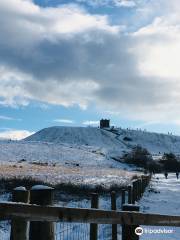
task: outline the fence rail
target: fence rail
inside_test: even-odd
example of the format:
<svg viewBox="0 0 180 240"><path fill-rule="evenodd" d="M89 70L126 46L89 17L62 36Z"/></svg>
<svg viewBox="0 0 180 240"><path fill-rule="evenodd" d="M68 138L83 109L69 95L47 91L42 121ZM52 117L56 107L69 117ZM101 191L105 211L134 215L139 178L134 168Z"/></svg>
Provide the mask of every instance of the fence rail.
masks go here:
<svg viewBox="0 0 180 240"><path fill-rule="evenodd" d="M164 226L173 226L180 227L180 216L153 214L136 212L124 211L113 211L107 210L89 209L71 208L48 206L42 206L27 204L9 202L5 203L0 203L0 220L8 220L19 219L29 221L36 221L59 222L65 222L84 223L107 224L114 224L137 225L141 225Z"/></svg>
<svg viewBox="0 0 180 240"><path fill-rule="evenodd" d="M97 193L91 194L91 208L76 208L53 206L53 195L54 189L46 186L35 186L31 188L31 192L25 189L27 188L21 187L14 189L13 194L12 202L0 202L0 221L9 220L11 221L11 240L63 240L98 240L100 232L103 240L107 239L115 240L119 239L119 226L122 225L122 240L135 240L139 238L135 233L134 229L140 225L167 226L180 226L180 216L172 216L153 214L139 213L139 207L134 204L141 198L150 180L150 176L145 176L140 179L134 180L131 186L129 186L121 191L121 199L122 211L118 210L116 202L118 193L114 192L111 193L111 210L99 210L99 197Z"/></svg>

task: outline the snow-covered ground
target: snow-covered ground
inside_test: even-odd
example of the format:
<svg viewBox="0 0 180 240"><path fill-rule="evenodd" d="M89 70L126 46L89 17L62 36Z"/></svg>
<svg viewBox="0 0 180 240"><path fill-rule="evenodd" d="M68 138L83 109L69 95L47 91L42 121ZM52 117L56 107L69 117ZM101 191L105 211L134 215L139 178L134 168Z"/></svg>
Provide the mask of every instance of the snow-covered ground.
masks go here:
<svg viewBox="0 0 180 240"><path fill-rule="evenodd" d="M165 153L172 152L176 154L180 154L180 136L176 136L172 135L149 132L144 131L140 130L117 129L117 133L115 134L118 134L117 139L123 142L124 143L126 142L126 146L130 148L136 145L140 145L145 148L153 155L157 156L158 155L162 155L165 151ZM131 141L126 141L123 140L125 137L131 139Z"/></svg>
<svg viewBox="0 0 180 240"><path fill-rule="evenodd" d="M127 146L116 138L117 136L113 133L102 129L90 127L63 127L59 126L57 127L52 127L43 129L40 131L25 139L25 141L35 141L57 143L65 143L71 146L78 147L82 147L87 150L89 149L92 150L98 151L106 155L114 156L118 156L122 155L123 152L127 151Z"/></svg>
<svg viewBox="0 0 180 240"><path fill-rule="evenodd" d="M0 221L0 240L9 240L10 238L10 225L8 221ZM10 197L10 194L1 189L0 194L0 201L8 201Z"/></svg>
<svg viewBox="0 0 180 240"><path fill-rule="evenodd" d="M96 184L108 187L114 184L121 186L128 183L132 177L132 168L125 164L116 161L126 152L131 151L132 147L138 144L148 149L153 155L156 160L165 152L169 152L180 153L180 137L176 136L145 132L132 130L119 129L103 129L88 127L52 127L44 129L21 141L0 141L0 176L3 178L19 178L28 177L48 183L56 184L63 183L70 183L90 185L95 186Z"/></svg>
<svg viewBox="0 0 180 240"><path fill-rule="evenodd" d="M180 186L180 179L176 179L175 173L171 173L166 180L163 174L158 174L154 176L151 182L151 188L154 190L149 192L147 190L140 202L141 210L141 211L149 213L153 213L169 215L176 215L180 216L180 190L179 192ZM153 229L162 229L164 228L169 230L173 230L173 233L165 234L146 234L142 235L140 239L143 240L179 240L180 238L180 228L174 227L163 227L144 226L144 228Z"/></svg>
<svg viewBox="0 0 180 240"><path fill-rule="evenodd" d="M133 169L127 165L113 160L108 154L104 153L106 150L105 148L101 149L97 146L89 146L66 143L40 142L18 141L0 141L0 178L7 179L16 178L20 179L24 178L32 179L55 185L64 183L67 184L89 186L93 188L98 185L107 188L115 184L120 187L128 184L132 177L136 174L125 170Z"/></svg>
<svg viewBox="0 0 180 240"><path fill-rule="evenodd" d="M163 174L158 174L153 177L150 186L150 191L147 190L142 198L139 203L141 212L153 213L171 215L180 215L180 193L179 189L180 185L180 179L177 180L174 173L169 175L167 181ZM74 224L58 223L56 226L57 239L61 239L63 235L63 240L69 240L76 239L77 235L83 239L87 234L87 240L89 235L89 224ZM140 237L140 240L180 240L180 228L172 227L168 227L141 226L144 228L154 230L160 229L164 229L173 231L173 233L167 234L145 234ZM90 207L90 198L81 199L83 198L74 198L74 196L69 196L69 198L61 193L60 198L56 200L56 205L70 207L83 207L87 208ZM99 240L111 240L111 225L99 225ZM109 195L105 195L100 198L100 209L110 209L110 199ZM0 230L2 235L0 235L0 240L8 240L8 235L9 225L4 223L1 225L0 223ZM120 209L121 203L121 199L118 195L117 204L118 209ZM118 226L118 239L121 239L121 228L122 227ZM7 195L1 195L0 198L7 199Z"/></svg>
<svg viewBox="0 0 180 240"><path fill-rule="evenodd" d="M60 143L46 142L39 142L17 141L0 141L0 161L3 162L15 161L20 161L23 159L29 162L43 162L65 164L71 166L78 164L81 166L91 166L112 167L116 167L121 164L118 164L108 156L103 153L103 149L99 149L97 146L93 146L89 147L85 146Z"/></svg>
<svg viewBox="0 0 180 240"><path fill-rule="evenodd" d="M86 147L95 148L106 155L113 156L117 157L121 155L125 152L131 150L134 145L140 145L146 148L150 151L153 156L161 155L165 152L172 152L180 155L180 136L176 136L165 134L153 133L140 130L133 130L117 128L115 129L103 129L88 127L58 127L52 127L43 129L29 137L24 140L27 141L35 141L46 142L61 143L65 143L78 146L82 146Z"/></svg>
<svg viewBox="0 0 180 240"><path fill-rule="evenodd" d="M26 163L1 163L0 168L0 179L9 180L23 179L28 181L33 180L39 181L45 184L50 184L56 187L63 184L70 187L75 187L86 188L94 190L97 187L101 187L108 190L112 186L120 187L128 185L134 176L140 174L137 172L127 171L120 169L114 168L88 167L79 167L73 166L75 167L56 165L43 165Z"/></svg>

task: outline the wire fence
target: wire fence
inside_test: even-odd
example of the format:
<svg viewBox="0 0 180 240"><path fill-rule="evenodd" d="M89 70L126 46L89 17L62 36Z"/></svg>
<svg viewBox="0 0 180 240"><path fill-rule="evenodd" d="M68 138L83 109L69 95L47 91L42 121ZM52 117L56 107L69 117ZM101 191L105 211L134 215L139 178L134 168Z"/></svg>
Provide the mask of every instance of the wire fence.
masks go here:
<svg viewBox="0 0 180 240"><path fill-rule="evenodd" d="M60 223L55 223L55 240L89 240L90 238L90 224L82 223L71 223L61 222L63 223L58 222ZM98 227L98 240L111 240L112 238L112 225L106 224L99 224ZM9 240L10 238L10 222L8 221L1 221L0 224L0 240ZM119 238L117 239L121 239L121 226L119 225L117 229L118 229L118 234Z"/></svg>
<svg viewBox="0 0 180 240"><path fill-rule="evenodd" d="M89 240L89 236L90 226L89 224L79 223L57 223L55 227L55 240L79 240L77 239L85 240Z"/></svg>
<svg viewBox="0 0 180 240"><path fill-rule="evenodd" d="M55 240L89 240L90 238L90 224L82 223L59 222L54 224L55 230ZM86 208L90 208L91 204L91 199L89 198L90 199L79 198L75 200L73 200L73 198L68 201L63 200L60 198L61 199L56 199L56 205L59 206L67 207ZM98 227L98 240L108 240L112 239L112 225L104 224L99 224ZM0 240L9 240L10 238L10 221L1 221L0 224ZM109 210L111 209L110 198L109 194L105 194L100 196L99 207L100 209ZM11 197L11 195L4 192L1 192L1 200L9 200ZM120 211L121 207L121 197L120 193L117 197L117 207ZM121 232L121 226L118 226L118 231L120 235Z"/></svg>
<svg viewBox="0 0 180 240"><path fill-rule="evenodd" d="M55 227L55 240L89 240L90 238L90 224L82 223L57 223ZM112 240L112 225L106 224L99 224L98 227L98 240ZM118 239L121 239L121 226L119 225L117 229L118 231Z"/></svg>
<svg viewBox="0 0 180 240"><path fill-rule="evenodd" d="M0 221L0 240L9 240L10 238L10 221Z"/></svg>
<svg viewBox="0 0 180 240"><path fill-rule="evenodd" d="M55 198L55 202L49 204L51 205L58 206L66 208L67 207L76 208L80 210L80 208L86 208L90 209L93 208L97 208L101 210L111 210L111 209L120 211L122 208L122 204L129 202L129 190L118 192L116 192L115 195L111 193L111 195L106 193L101 195L95 194L97 198L97 202L93 201L93 197L94 194L90 196L73 196L75 195L68 196L67 194L58 192ZM92 235L92 231L90 231L90 223L63 222L54 223L55 233L55 240L90 240L90 232ZM112 235L114 234L114 228L112 234L112 224L98 224L98 228L97 234L98 240L108 240L112 239ZM133 182L133 186L130 189L131 197L134 198L134 203L138 200L148 184L149 179L142 179L146 181L141 181L141 186L138 185L139 181ZM3 221L5 222L0 222L0 240L10 240L10 228L11 224L7 221ZM11 200L11 194L1 191L0 192L0 201L6 201ZM117 239L120 240L121 238L121 226L117 224ZM116 207L114 209L114 199ZM93 206L93 202L94 202L97 206ZM131 202L129 203L133 203L132 199Z"/></svg>

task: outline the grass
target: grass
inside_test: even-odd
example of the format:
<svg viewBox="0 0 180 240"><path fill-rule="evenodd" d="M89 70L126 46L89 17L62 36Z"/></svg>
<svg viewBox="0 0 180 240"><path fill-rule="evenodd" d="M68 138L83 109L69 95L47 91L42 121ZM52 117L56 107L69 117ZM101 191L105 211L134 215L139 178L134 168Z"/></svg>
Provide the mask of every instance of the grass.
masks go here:
<svg viewBox="0 0 180 240"><path fill-rule="evenodd" d="M128 172L120 169L114 168L87 168L73 167L56 165L38 164L23 162L19 163L9 163L0 165L0 185L5 187L7 189L11 190L15 187L20 186L25 186L28 190L34 185L39 184L43 184L54 187L56 189L72 193L105 192L109 192L114 190L119 191L128 185L132 179L137 178L140 173L134 172Z"/></svg>

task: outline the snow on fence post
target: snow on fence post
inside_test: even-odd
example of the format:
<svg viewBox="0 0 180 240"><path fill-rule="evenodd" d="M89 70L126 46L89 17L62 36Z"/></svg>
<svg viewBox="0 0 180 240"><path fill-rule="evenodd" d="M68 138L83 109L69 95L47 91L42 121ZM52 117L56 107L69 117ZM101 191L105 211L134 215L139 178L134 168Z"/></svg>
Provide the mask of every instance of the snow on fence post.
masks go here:
<svg viewBox="0 0 180 240"><path fill-rule="evenodd" d="M112 191L111 194L111 210L117 210L116 203L116 195L115 191ZM112 224L112 240L117 240L117 224Z"/></svg>
<svg viewBox="0 0 180 240"><path fill-rule="evenodd" d="M122 189L121 194L121 209L124 203L125 205L125 189Z"/></svg>
<svg viewBox="0 0 180 240"><path fill-rule="evenodd" d="M11 225L11 229L10 240L27 240L28 238L28 223L27 221L15 219L16 220L12 220ZM29 201L29 191L27 191L25 187L18 187L13 189L12 200L13 202L17 202L28 203Z"/></svg>
<svg viewBox="0 0 180 240"><path fill-rule="evenodd" d="M54 223L50 222L31 222L30 225L29 240L41 240L39 239L48 240L54 240L55 238L54 227ZM44 206L53 204L53 201L54 189L50 187L41 185L36 185L31 188L30 201L31 204L35 204Z"/></svg>
<svg viewBox="0 0 180 240"><path fill-rule="evenodd" d="M136 236L135 229L139 226L135 225L128 225L122 224L122 240L139 240L139 236L137 234ZM139 212L139 206L137 205L128 204L124 204L122 210L125 211Z"/></svg>
<svg viewBox="0 0 180 240"><path fill-rule="evenodd" d="M128 204L131 204L132 202L132 186L130 184L128 187Z"/></svg>
<svg viewBox="0 0 180 240"><path fill-rule="evenodd" d="M93 223L91 223L90 226L90 240L97 240L98 238L98 225ZM91 208L93 208L98 209L99 205L99 197L97 193L92 193L91 196L92 196L91 201Z"/></svg>

